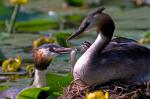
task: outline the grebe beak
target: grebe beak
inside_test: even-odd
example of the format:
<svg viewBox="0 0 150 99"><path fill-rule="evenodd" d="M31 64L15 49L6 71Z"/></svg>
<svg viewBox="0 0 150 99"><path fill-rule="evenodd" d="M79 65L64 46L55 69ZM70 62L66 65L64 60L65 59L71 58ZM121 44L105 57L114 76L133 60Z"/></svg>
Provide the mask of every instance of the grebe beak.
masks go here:
<svg viewBox="0 0 150 99"><path fill-rule="evenodd" d="M72 48L71 48L59 47L61 48L57 48L55 49L54 47L54 52L58 54L69 54L72 50Z"/></svg>
<svg viewBox="0 0 150 99"><path fill-rule="evenodd" d="M101 7L99 8L87 16L82 22L78 30L74 33L72 33L74 34L70 36L67 40L70 40L76 37L82 33L85 32L87 32L93 29L96 29L97 24L97 20L98 21L100 20L97 18L102 12L105 8L103 7Z"/></svg>
<svg viewBox="0 0 150 99"><path fill-rule="evenodd" d="M88 27L90 23L88 22L84 22L87 20L83 21L83 22L78 30L70 36L67 40L70 40L76 37L85 31L87 27Z"/></svg>

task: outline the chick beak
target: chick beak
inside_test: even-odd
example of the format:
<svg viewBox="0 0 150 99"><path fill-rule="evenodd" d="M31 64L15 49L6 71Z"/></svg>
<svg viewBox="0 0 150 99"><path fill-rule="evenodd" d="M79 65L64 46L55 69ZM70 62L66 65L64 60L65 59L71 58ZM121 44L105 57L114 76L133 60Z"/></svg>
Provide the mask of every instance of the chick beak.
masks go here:
<svg viewBox="0 0 150 99"><path fill-rule="evenodd" d="M54 49L55 51L55 53L60 54L69 54L72 50L72 48L69 48L62 47Z"/></svg>

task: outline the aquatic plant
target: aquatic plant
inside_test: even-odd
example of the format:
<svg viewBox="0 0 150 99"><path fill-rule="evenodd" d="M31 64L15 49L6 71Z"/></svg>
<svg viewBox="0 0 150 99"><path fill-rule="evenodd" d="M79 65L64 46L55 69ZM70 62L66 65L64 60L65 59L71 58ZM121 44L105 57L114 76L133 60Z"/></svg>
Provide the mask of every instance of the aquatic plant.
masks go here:
<svg viewBox="0 0 150 99"><path fill-rule="evenodd" d="M33 41L32 44L33 48L36 48L40 46L41 45L49 43L54 43L54 39L52 37L46 36L48 37L44 36L42 37L41 37Z"/></svg>
<svg viewBox="0 0 150 99"><path fill-rule="evenodd" d="M69 5L74 6L82 6L84 4L84 0L65 0Z"/></svg>
<svg viewBox="0 0 150 99"><path fill-rule="evenodd" d="M35 69L34 66L35 68L34 64L28 64L26 67L26 73L30 76L28 77L32 77L33 74Z"/></svg>
<svg viewBox="0 0 150 99"><path fill-rule="evenodd" d="M150 31L146 33L144 37L145 38L140 39L139 42L141 44L150 44Z"/></svg>
<svg viewBox="0 0 150 99"><path fill-rule="evenodd" d="M2 62L5 58L4 54L2 52L0 48L0 66Z"/></svg>
<svg viewBox="0 0 150 99"><path fill-rule="evenodd" d="M100 91L97 91L89 93L86 95L86 99L109 99L109 93L107 92L103 93L105 92Z"/></svg>
<svg viewBox="0 0 150 99"><path fill-rule="evenodd" d="M19 12L20 6L23 5L24 5L28 3L28 0L10 0L10 3L14 4L15 6L13 13L11 17L11 19L9 25L7 29L7 32L12 33L13 32L13 28L15 24L16 19Z"/></svg>
<svg viewBox="0 0 150 99"><path fill-rule="evenodd" d="M67 47L71 46L71 44L66 42L66 39L70 36L72 35L69 33L60 32L56 32L54 35L54 36L56 40L56 44L57 42L60 46Z"/></svg>
<svg viewBox="0 0 150 99"><path fill-rule="evenodd" d="M15 72L20 68L22 61L22 57L18 55L18 56L11 58L9 58L3 61L2 66L2 71L5 72Z"/></svg>

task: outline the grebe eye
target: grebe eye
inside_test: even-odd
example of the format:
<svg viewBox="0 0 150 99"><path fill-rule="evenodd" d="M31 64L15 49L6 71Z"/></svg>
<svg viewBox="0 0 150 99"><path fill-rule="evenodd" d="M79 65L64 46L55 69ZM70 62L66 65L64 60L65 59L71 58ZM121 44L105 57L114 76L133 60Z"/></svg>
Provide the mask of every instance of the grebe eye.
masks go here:
<svg viewBox="0 0 150 99"><path fill-rule="evenodd" d="M49 51L53 51L55 50L51 47L50 49L49 47Z"/></svg>

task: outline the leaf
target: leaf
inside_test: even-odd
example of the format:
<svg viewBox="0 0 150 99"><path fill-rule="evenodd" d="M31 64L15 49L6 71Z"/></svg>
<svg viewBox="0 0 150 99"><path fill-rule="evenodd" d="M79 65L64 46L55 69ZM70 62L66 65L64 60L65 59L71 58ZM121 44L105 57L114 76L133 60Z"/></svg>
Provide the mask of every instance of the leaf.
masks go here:
<svg viewBox="0 0 150 99"><path fill-rule="evenodd" d="M70 37L68 36L71 36L71 34L69 33L58 32L54 34L55 38L56 38L56 42L61 46L66 47L70 46L67 42L66 44L66 39Z"/></svg>
<svg viewBox="0 0 150 99"><path fill-rule="evenodd" d="M2 91L8 89L8 86L2 85L0 87L0 91Z"/></svg>
<svg viewBox="0 0 150 99"><path fill-rule="evenodd" d="M83 0L65 0L69 5L76 6L82 6L84 2Z"/></svg>
<svg viewBox="0 0 150 99"><path fill-rule="evenodd" d="M40 98L45 99L46 99L47 96L48 98L48 92L50 88L49 87L46 87L42 88L30 88L22 90L17 96L17 99L42 99Z"/></svg>
<svg viewBox="0 0 150 99"><path fill-rule="evenodd" d="M6 32L1 32L0 35L0 40L3 40L10 37L10 33Z"/></svg>
<svg viewBox="0 0 150 99"><path fill-rule="evenodd" d="M54 39L50 37L42 36L44 37L41 37L33 41L32 44L33 48L36 48L44 44L50 43L54 43Z"/></svg>
<svg viewBox="0 0 150 99"><path fill-rule="evenodd" d="M64 87L68 86L72 80L73 78L71 74L70 73L66 75L62 75L53 73L47 73L46 76L47 80L46 78L47 85L51 88L50 89L55 92L59 92L62 93Z"/></svg>
<svg viewBox="0 0 150 99"><path fill-rule="evenodd" d="M0 51L0 61L4 60L5 58L5 57L1 50Z"/></svg>
<svg viewBox="0 0 150 99"><path fill-rule="evenodd" d="M2 71L7 72L15 72L19 69L22 62L22 60L21 56L17 55L19 56L13 58L9 58L3 61L2 66Z"/></svg>
<svg viewBox="0 0 150 99"><path fill-rule="evenodd" d="M72 80L72 75L70 74L62 75L54 73L47 73L46 76L47 80L46 78L47 86L49 87L39 88L30 88L23 90L17 95L17 99L46 99L47 96L47 99L57 99L58 96L60 96L63 90L63 88L70 84L70 83Z"/></svg>
<svg viewBox="0 0 150 99"><path fill-rule="evenodd" d="M57 22L53 20L47 19L43 20L37 19L35 20L28 21L22 22L16 22L15 28L17 31L28 32L35 32L43 30L54 29L58 28L59 26L58 22Z"/></svg>

